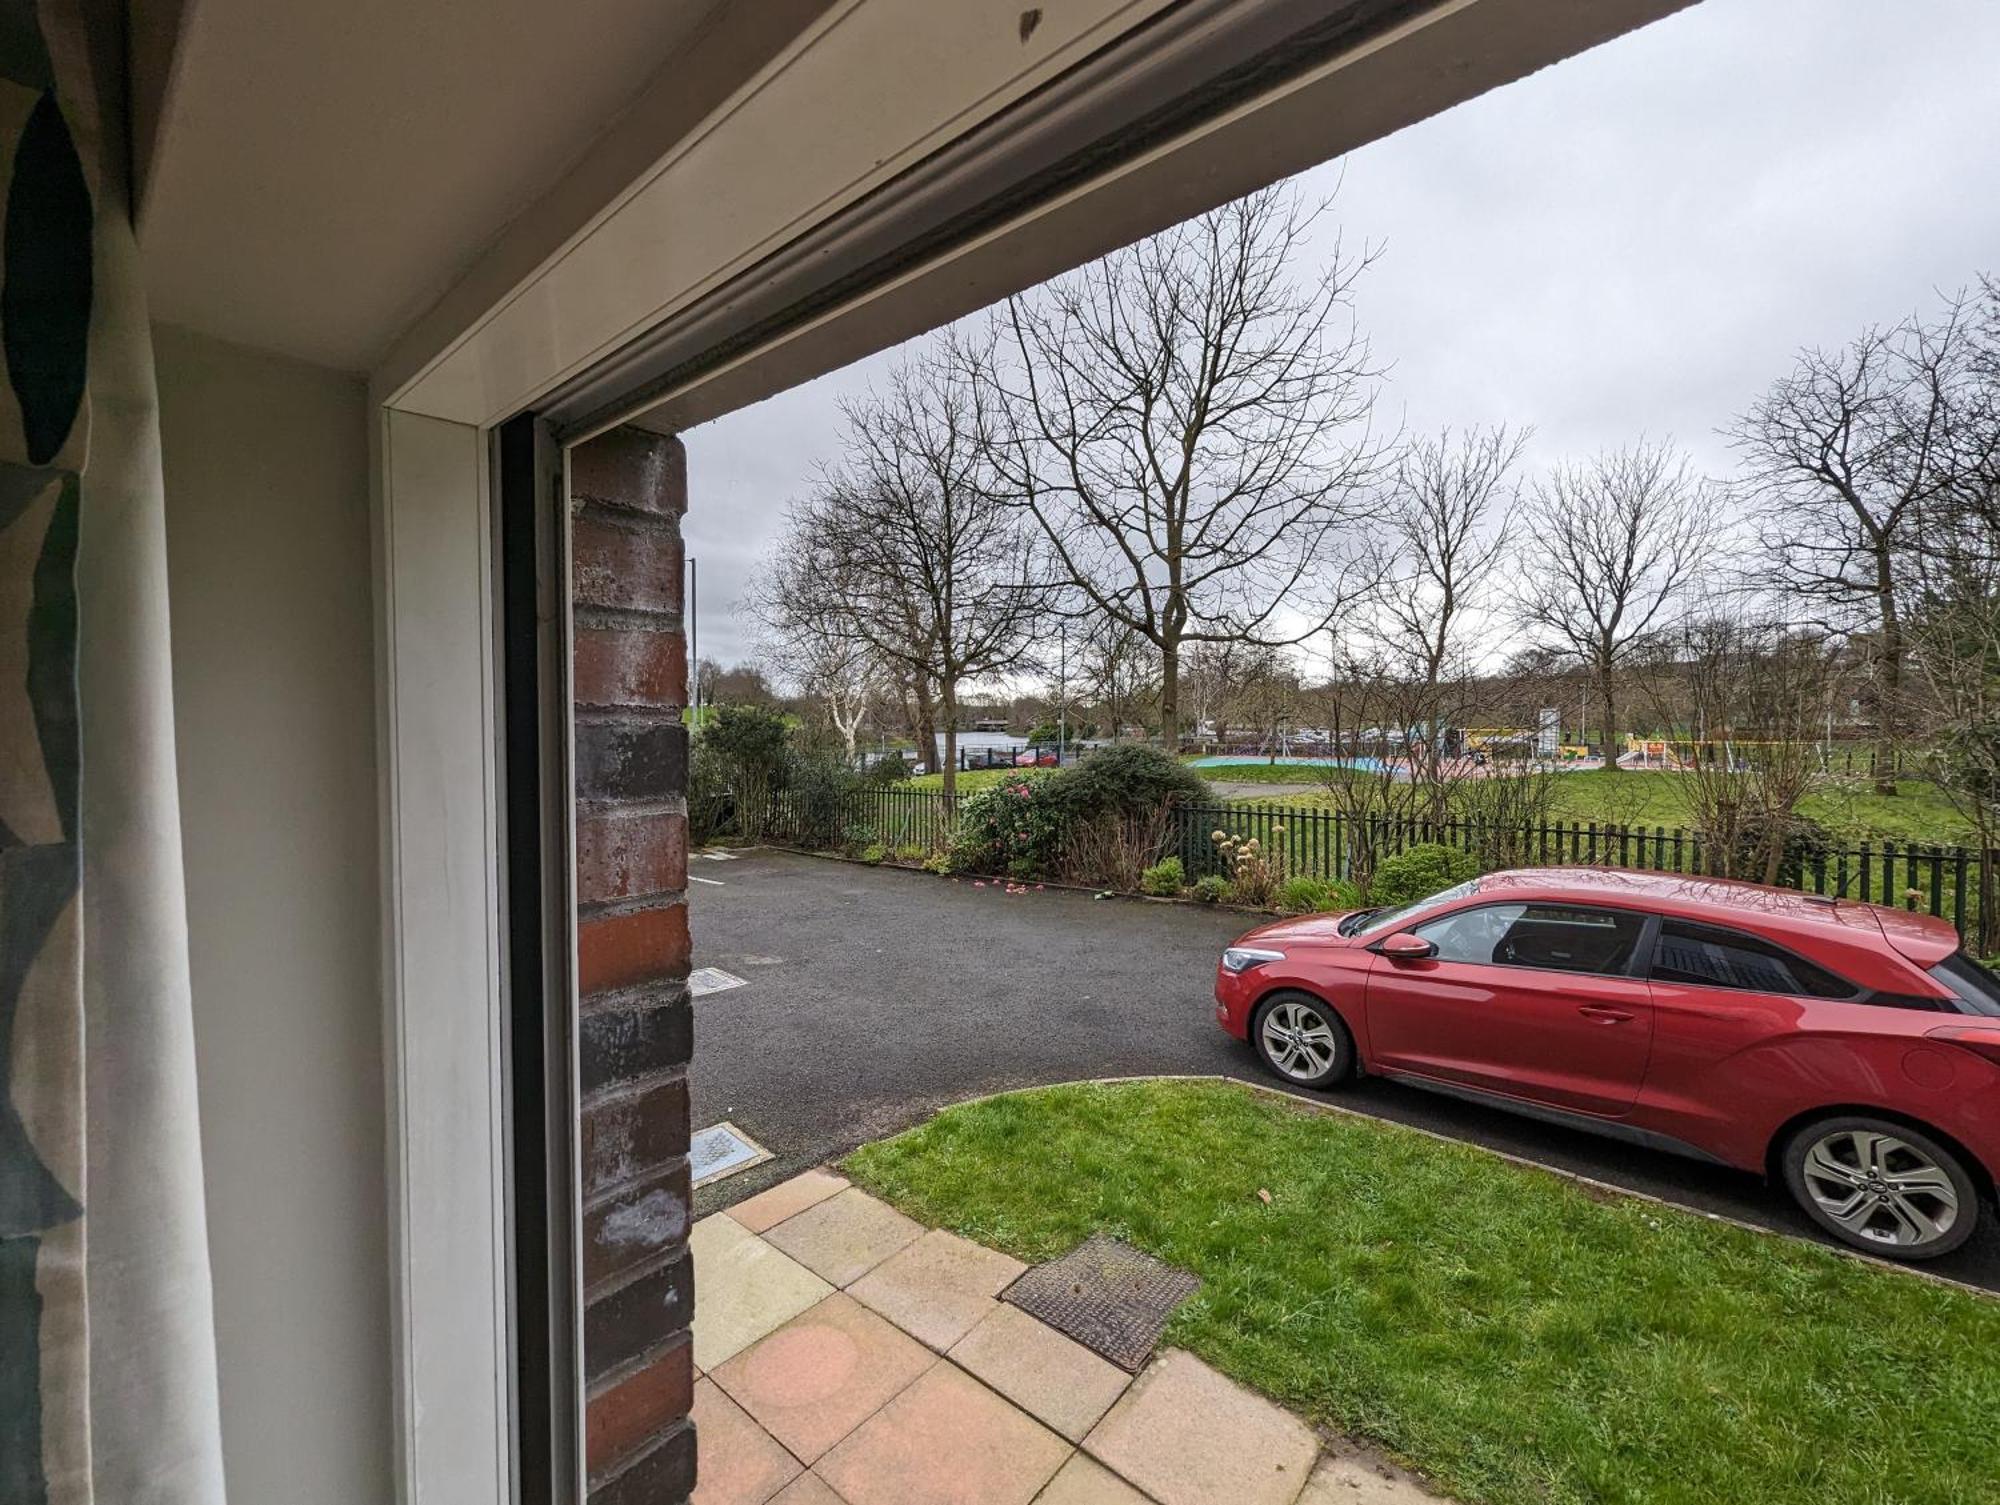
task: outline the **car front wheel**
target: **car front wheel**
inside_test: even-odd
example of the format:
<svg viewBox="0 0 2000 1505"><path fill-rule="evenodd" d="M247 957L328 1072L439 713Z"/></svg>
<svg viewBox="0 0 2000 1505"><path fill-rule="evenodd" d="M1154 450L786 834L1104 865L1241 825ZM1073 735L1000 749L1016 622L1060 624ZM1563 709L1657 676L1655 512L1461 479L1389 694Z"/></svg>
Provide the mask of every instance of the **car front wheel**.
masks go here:
<svg viewBox="0 0 2000 1505"><path fill-rule="evenodd" d="M1351 1075L1355 1054L1352 1038L1337 1013L1321 999L1299 990L1276 993L1260 1005L1251 1034L1258 1056L1269 1070L1293 1086L1312 1088L1330 1087Z"/></svg>
<svg viewBox="0 0 2000 1505"><path fill-rule="evenodd" d="M1979 1216L1978 1191L1960 1156L1923 1132L1898 1122L1865 1116L1840 1116L1808 1125L1788 1141L1783 1157L1783 1173L1793 1197L1812 1220L1844 1244L1892 1259L1913 1261L1938 1257L1958 1248L1971 1237Z"/></svg>

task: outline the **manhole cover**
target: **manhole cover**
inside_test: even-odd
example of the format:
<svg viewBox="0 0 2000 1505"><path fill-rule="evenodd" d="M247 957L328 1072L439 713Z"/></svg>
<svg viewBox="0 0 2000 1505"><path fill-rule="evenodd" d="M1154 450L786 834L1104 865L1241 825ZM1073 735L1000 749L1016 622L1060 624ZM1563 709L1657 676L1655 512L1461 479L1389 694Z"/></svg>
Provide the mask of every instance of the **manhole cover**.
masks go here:
<svg viewBox="0 0 2000 1505"><path fill-rule="evenodd" d="M1129 1372L1137 1373L1154 1349L1174 1309L1200 1287L1199 1278L1116 1239L1099 1234L1061 1258L1025 1272L1002 1294L1004 1298Z"/></svg>
<svg viewBox="0 0 2000 1505"><path fill-rule="evenodd" d="M691 995L697 998L745 985L745 979L716 967L701 967L690 972L688 981Z"/></svg>
<svg viewBox="0 0 2000 1505"><path fill-rule="evenodd" d="M697 1187L769 1160L772 1156L730 1123L725 1122L696 1132L691 1136L689 1148L690 1168L693 1184Z"/></svg>

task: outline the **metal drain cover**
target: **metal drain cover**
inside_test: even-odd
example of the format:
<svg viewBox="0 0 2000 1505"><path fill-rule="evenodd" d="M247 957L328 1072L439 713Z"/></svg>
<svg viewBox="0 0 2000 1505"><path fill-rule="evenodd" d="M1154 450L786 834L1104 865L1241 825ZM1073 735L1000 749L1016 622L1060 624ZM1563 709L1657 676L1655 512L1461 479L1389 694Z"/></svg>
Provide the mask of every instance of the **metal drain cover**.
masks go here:
<svg viewBox="0 0 2000 1505"><path fill-rule="evenodd" d="M693 1133L689 1143L689 1159L693 1186L698 1187L771 1159L772 1155L730 1123L726 1122Z"/></svg>
<svg viewBox="0 0 2000 1505"><path fill-rule="evenodd" d="M1136 1373L1151 1355L1174 1309L1201 1286L1199 1278L1114 1238L1098 1234L1057 1260L1028 1270L1003 1293L1002 1299L1028 1312L1127 1371Z"/></svg>
<svg viewBox="0 0 2000 1505"><path fill-rule="evenodd" d="M745 985L745 979L716 967L706 966L692 970L688 979L691 996L698 998Z"/></svg>

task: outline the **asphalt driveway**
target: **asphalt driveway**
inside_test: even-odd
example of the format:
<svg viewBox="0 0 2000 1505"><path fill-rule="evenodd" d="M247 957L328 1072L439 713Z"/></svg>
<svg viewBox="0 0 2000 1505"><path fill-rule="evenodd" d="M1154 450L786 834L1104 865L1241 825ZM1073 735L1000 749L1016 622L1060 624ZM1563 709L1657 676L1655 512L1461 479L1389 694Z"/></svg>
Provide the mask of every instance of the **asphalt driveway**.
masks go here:
<svg viewBox="0 0 2000 1505"><path fill-rule="evenodd" d="M691 1102L697 1127L730 1120L774 1154L772 1161L713 1183L696 1194L701 1214L732 1203L779 1179L917 1123L954 1101L1013 1088L1082 1078L1153 1074L1219 1074L1270 1084L1250 1052L1214 1026L1210 988L1217 951L1254 920L1242 914L1041 889L1010 895L1005 887L759 849L725 861L691 860L690 900L696 966L722 968L745 984L698 998ZM1330 1096L1340 1106L1433 1130L1698 1208L1816 1238L1810 1224L1760 1179L1370 1078ZM2000 1236L1990 1224L1968 1247L1926 1268L2000 1290Z"/></svg>

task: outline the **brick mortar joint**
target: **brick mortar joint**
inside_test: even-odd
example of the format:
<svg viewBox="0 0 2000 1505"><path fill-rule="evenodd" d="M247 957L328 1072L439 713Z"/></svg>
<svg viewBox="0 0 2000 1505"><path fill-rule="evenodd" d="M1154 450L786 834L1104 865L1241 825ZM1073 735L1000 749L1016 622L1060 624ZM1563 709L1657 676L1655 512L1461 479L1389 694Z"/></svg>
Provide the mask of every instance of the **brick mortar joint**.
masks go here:
<svg viewBox="0 0 2000 1505"><path fill-rule="evenodd" d="M687 901L685 888L609 900L588 900L579 902L577 908L579 923L586 923L592 920L622 918L630 915L667 910L678 907L685 908ZM682 982L684 979L661 979Z"/></svg>
<svg viewBox="0 0 2000 1505"><path fill-rule="evenodd" d="M668 727L679 726L686 730L680 714L684 708L676 706L656 707L642 705L601 707L579 702L572 708L577 726L612 727L623 726Z"/></svg>
<svg viewBox="0 0 2000 1505"><path fill-rule="evenodd" d="M685 821L687 812L685 796L673 796L665 798L634 798L627 800L609 800L596 798L578 799L576 805L577 818L679 819Z"/></svg>
<svg viewBox="0 0 2000 1505"><path fill-rule="evenodd" d="M689 1261L689 1290L693 1289L692 1252L685 1240L665 1252L648 1258L628 1271L621 1271L617 1276L607 1278L585 1295L585 1308L593 1307L622 1294L629 1288L656 1275L683 1260ZM691 1331L691 1316L678 1327L670 1330L674 1333Z"/></svg>
<svg viewBox="0 0 2000 1505"><path fill-rule="evenodd" d="M586 1115L603 1110L621 1107L636 1102L651 1092L675 1081L686 1082L686 1062L659 1068L631 1077L616 1078L583 1094L580 1103L580 1111Z"/></svg>
<svg viewBox="0 0 2000 1505"><path fill-rule="evenodd" d="M577 602L573 604L572 613L576 625L594 630L609 631L626 631L667 636L681 634L684 627L684 611L678 606L670 608L629 607Z"/></svg>
<svg viewBox="0 0 2000 1505"><path fill-rule="evenodd" d="M684 1347L691 1348L691 1328L685 1324L669 1331L635 1356L620 1363L587 1383L585 1387L585 1403L592 1402L653 1367L670 1356L673 1350Z"/></svg>
<svg viewBox="0 0 2000 1505"><path fill-rule="evenodd" d="M685 507L684 501L677 507L661 508L610 497L603 497L571 491L572 518L602 523L637 534L671 537L681 543L681 522Z"/></svg>
<svg viewBox="0 0 2000 1505"><path fill-rule="evenodd" d="M644 1169L615 1182L599 1187L582 1201L582 1211L587 1215L632 1192L658 1184L662 1185L671 1180L676 1170L686 1168L691 1175L690 1157L684 1153L649 1164ZM584 1291L586 1304L592 1304L599 1296L598 1288L594 1286ZM673 1247L685 1247L687 1241L685 1236L673 1242ZM691 1196L688 1211L692 1222Z"/></svg>
<svg viewBox="0 0 2000 1505"><path fill-rule="evenodd" d="M587 1483L587 1493L594 1495L598 1490L611 1488L621 1478L672 1444L677 1437L685 1432L692 1441L693 1425L691 1417L681 1417L665 1429L652 1435L646 1444L635 1448L604 1473L590 1478Z"/></svg>
<svg viewBox="0 0 2000 1505"><path fill-rule="evenodd" d="M589 995L579 1008L579 1017L617 1013L638 1013L660 1008L683 1006L692 1003L685 979L669 981L654 981L618 989L606 989Z"/></svg>

